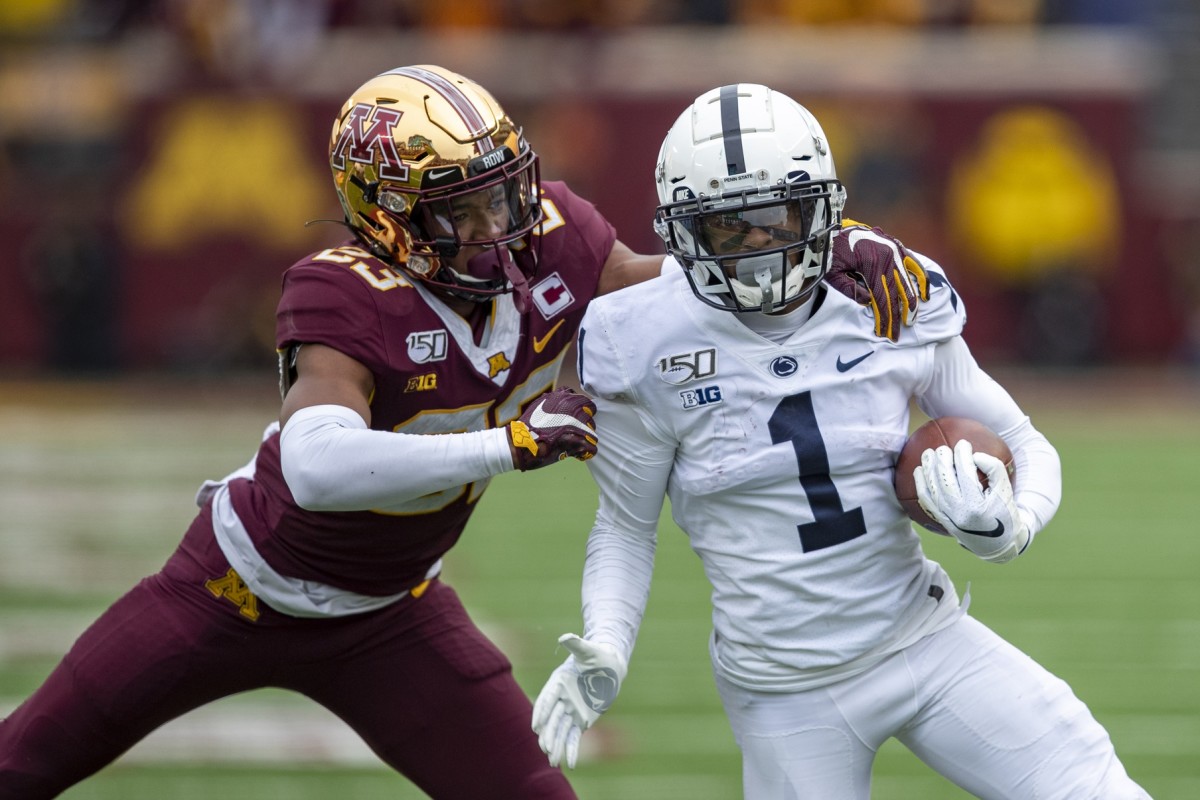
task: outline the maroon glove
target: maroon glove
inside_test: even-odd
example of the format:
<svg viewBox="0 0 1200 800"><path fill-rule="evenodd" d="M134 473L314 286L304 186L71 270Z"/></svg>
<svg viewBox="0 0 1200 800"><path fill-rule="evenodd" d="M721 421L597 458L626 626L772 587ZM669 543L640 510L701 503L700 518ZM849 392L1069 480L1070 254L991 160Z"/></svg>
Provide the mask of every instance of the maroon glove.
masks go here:
<svg viewBox="0 0 1200 800"><path fill-rule="evenodd" d="M596 406L590 399L566 387L546 393L538 398L519 419L510 423L508 430L514 465L521 471L536 469L571 456L580 460L591 459L597 453L597 440L593 418Z"/></svg>
<svg viewBox="0 0 1200 800"><path fill-rule="evenodd" d="M915 322L918 300L928 300L928 281L924 270L899 240L874 227L844 218L841 230L834 236L831 266L826 278L831 287L862 304L870 306L874 314L876 335L898 341L901 325L910 326Z"/></svg>

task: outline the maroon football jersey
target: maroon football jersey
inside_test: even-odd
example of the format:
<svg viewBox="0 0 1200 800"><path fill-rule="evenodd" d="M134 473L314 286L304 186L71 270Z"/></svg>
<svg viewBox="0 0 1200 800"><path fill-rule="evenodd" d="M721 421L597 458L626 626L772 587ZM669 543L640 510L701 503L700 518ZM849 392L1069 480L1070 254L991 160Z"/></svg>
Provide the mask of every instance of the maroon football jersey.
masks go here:
<svg viewBox="0 0 1200 800"><path fill-rule="evenodd" d="M371 429L419 434L461 432L501 426L520 416L526 404L551 387L588 302L595 296L599 275L616 239L614 230L592 205L573 194L564 184L552 182L543 186L544 213L537 273L530 282L532 301L526 314L518 315L509 295L498 300L478 346L465 322L443 307L431 305L403 274L356 246L345 246L318 252L292 266L285 274L277 315L277 346L282 351L296 344L319 343L337 349L364 364L374 375L375 391L371 401ZM487 482L478 482L421 497L397 507L356 512L311 512L297 506L281 473L278 434L265 440L258 453L254 478L230 483L233 506L263 559L280 574L374 596L396 594L421 582L430 566L456 543Z"/></svg>

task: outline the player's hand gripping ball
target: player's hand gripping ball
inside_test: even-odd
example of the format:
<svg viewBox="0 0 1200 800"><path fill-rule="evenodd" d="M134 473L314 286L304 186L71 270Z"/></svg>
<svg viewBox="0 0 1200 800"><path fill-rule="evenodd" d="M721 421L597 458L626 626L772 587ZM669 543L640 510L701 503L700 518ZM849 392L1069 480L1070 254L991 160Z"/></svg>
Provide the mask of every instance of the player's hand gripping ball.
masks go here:
<svg viewBox="0 0 1200 800"><path fill-rule="evenodd" d="M921 465L922 453L927 449L936 449L943 446L953 449L957 442L964 439L969 441L975 453L984 453L994 456L1004 463L1010 480L1015 482L1015 470L1012 453L1001 437L980 422L964 417L941 417L925 423L912 433L903 446L897 459L894 484L897 497L910 519L931 531L944 535L952 535L944 527L932 519L919 504L913 473L915 468ZM987 477L982 471L978 471L978 477L986 490L988 484Z"/></svg>
<svg viewBox="0 0 1200 800"><path fill-rule="evenodd" d="M594 420L595 404L587 397L567 388L560 388L547 393L538 398L519 419L510 423L508 431L514 466L522 471L536 469L571 457L581 460L591 459L597 451L597 439Z"/></svg>

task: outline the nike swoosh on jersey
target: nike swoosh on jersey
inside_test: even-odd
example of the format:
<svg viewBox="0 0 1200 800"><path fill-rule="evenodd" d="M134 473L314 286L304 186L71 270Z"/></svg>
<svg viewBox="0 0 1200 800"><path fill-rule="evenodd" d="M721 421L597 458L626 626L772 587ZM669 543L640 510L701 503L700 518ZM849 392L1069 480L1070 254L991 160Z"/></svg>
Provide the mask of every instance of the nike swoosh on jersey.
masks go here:
<svg viewBox="0 0 1200 800"><path fill-rule="evenodd" d="M563 324L565 320L560 319L551 329L550 331L540 338L535 337L532 343L535 353L541 353L547 344L550 338L555 334L559 327Z"/></svg>
<svg viewBox="0 0 1200 800"><path fill-rule="evenodd" d="M851 369L875 353L874 349L858 357L844 363L839 355L836 363L836 367L839 372L845 372Z"/></svg>
<svg viewBox="0 0 1200 800"><path fill-rule="evenodd" d="M996 538L1002 536L1005 531L1004 523L997 518L996 520L997 524L996 528L989 530L978 530L965 528L955 523L955 525L961 532L992 538Z"/></svg>
<svg viewBox="0 0 1200 800"><path fill-rule="evenodd" d="M568 426L576 428L590 435L592 434L591 429L574 417L568 414L548 413L544 411L544 401L534 408L529 420L530 427L537 429Z"/></svg>

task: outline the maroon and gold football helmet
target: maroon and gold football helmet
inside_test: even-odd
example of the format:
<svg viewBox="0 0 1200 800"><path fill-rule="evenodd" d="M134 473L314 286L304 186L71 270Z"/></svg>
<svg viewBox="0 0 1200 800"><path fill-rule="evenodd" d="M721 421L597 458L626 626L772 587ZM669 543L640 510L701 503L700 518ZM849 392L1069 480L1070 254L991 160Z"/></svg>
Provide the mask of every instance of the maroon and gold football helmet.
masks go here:
<svg viewBox="0 0 1200 800"><path fill-rule="evenodd" d="M414 278L459 297L480 301L512 291L519 307L527 306L528 282L537 266L530 235L543 219L538 199L538 159L518 128L491 95L475 82L441 67L422 65L397 68L372 78L356 90L344 104L332 129L329 154L336 190L348 225L375 256L395 265ZM455 269L449 264L465 247L483 250L470 258L465 269Z"/></svg>

